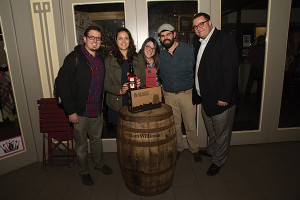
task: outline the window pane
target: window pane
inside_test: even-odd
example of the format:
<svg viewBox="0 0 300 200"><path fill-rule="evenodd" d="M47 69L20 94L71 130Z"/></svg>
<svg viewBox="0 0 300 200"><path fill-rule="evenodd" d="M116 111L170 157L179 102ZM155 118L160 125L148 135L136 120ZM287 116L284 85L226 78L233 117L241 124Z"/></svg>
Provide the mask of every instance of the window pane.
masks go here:
<svg viewBox="0 0 300 200"><path fill-rule="evenodd" d="M116 30L121 27L125 27L125 20L124 3L106 3L104 4L90 4L78 5L74 6L75 19L76 27L76 35L78 44L84 44L83 40L84 32L87 27L91 25L99 25L102 29L102 39L101 48L104 52L105 55L108 55L111 50L112 45L114 40L114 35ZM104 110L103 114L104 118L103 131L102 138L116 138L117 133L117 129L111 125L107 123L107 107L105 101L104 97Z"/></svg>
<svg viewBox="0 0 300 200"><path fill-rule="evenodd" d="M299 16L300 6L300 2L296 0L292 0L292 4L290 18L289 30L286 57L285 69L283 89L281 105L281 109L279 123L279 128L296 127L300 127L300 108L299 104L300 100L300 23Z"/></svg>
<svg viewBox="0 0 300 200"><path fill-rule="evenodd" d="M76 31L76 35L78 44L83 44L83 38L84 32L87 27L91 25L99 25L102 29L102 40L101 47L107 54L110 50L110 48L113 41L113 37L116 30L121 27L125 27L125 20L124 3L108 3L106 4L90 4L78 5L74 6L75 15Z"/></svg>
<svg viewBox="0 0 300 200"><path fill-rule="evenodd" d="M224 0L222 3L222 30L230 34L236 41L238 46L240 57L239 82L239 101L237 105L236 115L233 128L234 131L249 130L255 130L259 128L260 109L263 77L264 65L265 49L264 45L266 32L267 20L268 0Z"/></svg>
<svg viewBox="0 0 300 200"><path fill-rule="evenodd" d="M159 26L165 23L168 23L174 26L175 30L177 33L177 39L182 42L187 43L193 45L193 39L195 38L195 34L192 29L192 19L193 15L197 13L197 1L157 1L153 2L149 1L148 4L148 16L149 32L149 36L157 39L158 43L159 42L157 30L158 30Z"/></svg>

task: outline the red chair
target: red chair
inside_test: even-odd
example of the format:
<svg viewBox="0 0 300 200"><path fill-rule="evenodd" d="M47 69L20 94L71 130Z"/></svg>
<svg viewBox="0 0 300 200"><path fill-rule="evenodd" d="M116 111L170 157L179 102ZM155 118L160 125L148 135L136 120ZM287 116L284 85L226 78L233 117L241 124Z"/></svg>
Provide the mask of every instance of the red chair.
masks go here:
<svg viewBox="0 0 300 200"><path fill-rule="evenodd" d="M42 168L46 170L46 166L52 165L66 165L70 168L70 162L74 162L75 155L74 148L74 130L72 126L69 122L68 118L63 108L59 107L56 102L55 98L43 98L37 101L39 105L38 109L39 109L40 128L40 132L43 133L43 164ZM47 142L48 153L48 159L47 161L46 148L46 144Z"/></svg>

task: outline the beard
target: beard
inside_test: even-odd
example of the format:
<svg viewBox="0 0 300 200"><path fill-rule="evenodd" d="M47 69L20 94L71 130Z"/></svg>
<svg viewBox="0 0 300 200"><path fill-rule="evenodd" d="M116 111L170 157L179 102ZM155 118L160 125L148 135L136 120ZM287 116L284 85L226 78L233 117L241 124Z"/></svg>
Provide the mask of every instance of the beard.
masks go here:
<svg viewBox="0 0 300 200"><path fill-rule="evenodd" d="M171 46L172 48L172 46L174 43L174 39L170 40L171 39L166 39L161 42L162 46L166 48L168 50ZM167 41L169 41L169 43L164 43Z"/></svg>

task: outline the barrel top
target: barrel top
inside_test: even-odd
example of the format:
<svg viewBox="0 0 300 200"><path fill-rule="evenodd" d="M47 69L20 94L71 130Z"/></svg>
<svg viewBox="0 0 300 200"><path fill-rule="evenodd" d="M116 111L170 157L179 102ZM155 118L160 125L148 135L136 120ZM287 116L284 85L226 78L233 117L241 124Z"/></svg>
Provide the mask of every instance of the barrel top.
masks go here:
<svg viewBox="0 0 300 200"><path fill-rule="evenodd" d="M170 106L166 104L161 104L163 105L159 108L154 109L136 113L132 113L128 111L128 107L126 106L122 107L120 111L120 116L123 120L130 121L136 121L141 122L154 121L168 118L172 116L173 114L171 106Z"/></svg>
<svg viewBox="0 0 300 200"><path fill-rule="evenodd" d="M144 111L136 113L132 113L128 111L128 106L125 106L121 108L120 113L122 115L124 115L132 117L147 117L152 116L150 117L160 116L167 113L172 112L172 107L166 104L161 104L163 105L159 108L157 108L150 110Z"/></svg>

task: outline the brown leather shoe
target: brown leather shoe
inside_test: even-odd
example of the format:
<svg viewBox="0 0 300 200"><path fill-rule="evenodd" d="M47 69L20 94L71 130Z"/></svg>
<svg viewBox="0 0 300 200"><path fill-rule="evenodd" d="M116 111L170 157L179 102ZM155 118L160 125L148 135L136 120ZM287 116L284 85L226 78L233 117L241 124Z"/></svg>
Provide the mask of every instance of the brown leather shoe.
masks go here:
<svg viewBox="0 0 300 200"><path fill-rule="evenodd" d="M86 185L93 185L94 184L93 180L90 175L91 174L80 174L81 179L83 184Z"/></svg>
<svg viewBox="0 0 300 200"><path fill-rule="evenodd" d="M195 153L193 153L193 155L195 162L201 162L202 161L202 157L199 151Z"/></svg>
<svg viewBox="0 0 300 200"><path fill-rule="evenodd" d="M94 166L95 169L101 171L103 174L108 175L112 174L113 172L111 168L109 166L105 165L101 168L95 167Z"/></svg>

